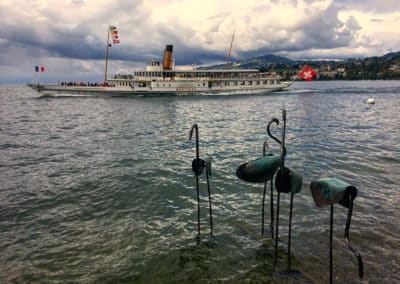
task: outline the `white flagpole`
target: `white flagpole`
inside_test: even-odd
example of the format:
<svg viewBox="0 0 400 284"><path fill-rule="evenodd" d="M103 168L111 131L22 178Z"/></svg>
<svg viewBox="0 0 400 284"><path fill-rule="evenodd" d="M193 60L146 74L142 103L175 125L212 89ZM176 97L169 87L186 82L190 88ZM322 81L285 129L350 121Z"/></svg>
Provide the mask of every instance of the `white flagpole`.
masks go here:
<svg viewBox="0 0 400 284"><path fill-rule="evenodd" d="M110 45L109 41L110 35L110 27L108 27L107 32L107 39L106 56L105 69L104 80L104 84L107 83L107 73L108 65L109 49Z"/></svg>

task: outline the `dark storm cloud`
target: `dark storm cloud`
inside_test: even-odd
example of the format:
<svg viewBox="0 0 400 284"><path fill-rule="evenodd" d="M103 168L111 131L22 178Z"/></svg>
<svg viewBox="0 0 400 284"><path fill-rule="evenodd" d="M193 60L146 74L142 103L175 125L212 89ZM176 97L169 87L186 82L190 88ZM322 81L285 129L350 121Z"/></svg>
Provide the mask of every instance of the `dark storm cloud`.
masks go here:
<svg viewBox="0 0 400 284"><path fill-rule="evenodd" d="M94 44L90 44L85 41L86 34L80 30L78 31L74 30L68 31L58 29L58 30L52 28L47 31L52 40L44 39L34 30L27 27L14 27L7 29L7 33L5 35L9 42L9 47L16 46L28 49L26 51L35 50L42 50L42 52L48 56L55 56L71 58L86 59L98 59L104 56L104 48L100 48L100 41L96 39Z"/></svg>
<svg viewBox="0 0 400 284"><path fill-rule="evenodd" d="M20 49L26 49L28 55L30 51L35 51L34 57L40 55L79 59L104 59L106 46L106 27L103 21L108 18L113 14L118 14L118 19L110 19L111 23L114 21L128 19L130 25L134 26L139 22L144 23L143 18L145 15L137 13L130 14L142 1L131 1L114 5L107 8L88 18L72 28L66 27L68 23L63 23L61 19L51 11L45 11L40 15L48 20L44 22L31 23L28 19L12 20L3 15L2 24L2 28L0 32L0 38L7 40L5 45L9 50L16 46ZM116 54L116 59L128 59L133 60L137 59L134 54L129 53L127 48L120 48L120 52ZM79 1L75 0L70 3L74 6L79 7L83 5L84 1ZM102 34L95 29L105 29ZM59 11L60 15L67 11Z"/></svg>
<svg viewBox="0 0 400 284"><path fill-rule="evenodd" d="M112 58L120 60L142 61L150 57L156 57L160 55L165 44L172 43L179 49L179 61L183 64L190 64L195 59L204 58L204 60L223 60L226 56L226 50L214 51L187 43L189 38L193 36L193 29L173 21L167 24L152 21L150 11L143 8L141 1L128 1L119 3L98 11L93 16L87 17L79 24L72 28L61 25L48 25L48 23L58 23L59 19L51 11L43 12L43 16L48 18L49 22L30 25L26 22L18 23L11 21L5 23L1 37L8 39L8 47L16 46L27 49L27 54L33 50L39 51L46 56L91 60L104 60L106 45L105 33L94 30L104 28L104 19L108 19L110 15L119 15L110 19L110 23L119 22L121 44L112 47ZM332 4L327 10L320 10L320 14L312 16L304 20L294 27L288 28L277 25L273 28L284 30L287 34L287 38L268 38L268 46L236 52L239 57L258 55L263 52L292 51L306 50L312 48L334 48L348 45L359 27L356 22L343 23L338 20L338 10ZM204 33L208 40L208 44L212 45L216 42L209 36L215 34L223 28L219 25L228 14L224 13L218 13L207 18L211 25ZM254 8L254 12L261 9L266 12L271 9L271 5L262 5ZM75 1L71 3L77 7L83 6L85 1ZM292 0L292 6L296 7L298 1ZM247 22L254 20L248 15Z"/></svg>
<svg viewBox="0 0 400 284"><path fill-rule="evenodd" d="M148 59L162 59L165 44L173 44L176 65L186 65L225 61L232 33L235 30L235 38L232 56L234 60L271 53L313 58L332 55L337 56L373 54L378 48L383 51L398 46L393 27L398 23L399 15L384 13L400 5L392 0L384 0L378 5L372 5L371 0L366 0L369 7L363 9L369 13L360 12L361 1L306 0L252 1L230 1L228 10L225 2L204 0L200 3L194 0L147 0L113 1L109 0L87 1L81 0L59 1L20 1L2 0L0 6L0 73L3 77L29 69L36 64L46 64L50 69L62 73L61 67L80 68L85 72L102 72L106 50L107 28L109 24L116 25L118 29L121 43L111 47L110 58L122 65L121 70L127 72ZM383 33L377 33L377 26L389 25ZM376 14L369 11L378 11Z"/></svg>
<svg viewBox="0 0 400 284"><path fill-rule="evenodd" d="M239 55L245 57L253 56L262 53L291 52L314 49L331 49L349 46L349 45L354 39L357 33L361 28L355 19L351 17L345 22L341 22L338 18L338 14L339 10L334 6L330 6L329 8L316 15L308 17L301 22L296 26L290 29L286 28L287 37L276 40L271 39L270 45L250 52L245 51Z"/></svg>

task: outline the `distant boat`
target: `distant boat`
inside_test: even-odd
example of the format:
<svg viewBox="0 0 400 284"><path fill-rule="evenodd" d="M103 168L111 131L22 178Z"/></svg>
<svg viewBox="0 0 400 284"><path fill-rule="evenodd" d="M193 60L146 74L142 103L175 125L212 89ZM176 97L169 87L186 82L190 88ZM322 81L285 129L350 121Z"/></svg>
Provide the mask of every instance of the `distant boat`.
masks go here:
<svg viewBox="0 0 400 284"><path fill-rule="evenodd" d="M197 70L196 66L186 70L175 68L172 58L173 45L167 45L164 54L164 62L152 60L146 63L146 69L141 71L136 71L131 74L118 74L108 78L104 84L96 86L88 86L84 84L59 84L55 85L35 84L28 85L39 92L46 91L50 91L62 93L81 93L104 94L114 96L145 95L180 95L206 93L207 94L236 93L245 94L264 93L282 90L290 86L292 81L281 81L279 76L272 76L268 73L263 73L256 69L229 69Z"/></svg>

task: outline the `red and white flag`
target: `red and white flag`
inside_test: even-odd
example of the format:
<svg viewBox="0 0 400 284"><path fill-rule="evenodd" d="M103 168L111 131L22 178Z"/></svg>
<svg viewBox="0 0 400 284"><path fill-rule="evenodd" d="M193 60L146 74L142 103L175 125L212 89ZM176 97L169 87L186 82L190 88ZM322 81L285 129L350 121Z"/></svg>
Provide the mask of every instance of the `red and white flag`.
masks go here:
<svg viewBox="0 0 400 284"><path fill-rule="evenodd" d="M118 44L120 43L119 38L118 31L116 27L114 26L109 26L110 32L111 32L112 40L113 44Z"/></svg>
<svg viewBox="0 0 400 284"><path fill-rule="evenodd" d="M313 70L310 66L306 65L305 65L303 69L301 70L299 74L299 78L303 79L304 80L310 81L314 79L316 75L317 74L315 70Z"/></svg>

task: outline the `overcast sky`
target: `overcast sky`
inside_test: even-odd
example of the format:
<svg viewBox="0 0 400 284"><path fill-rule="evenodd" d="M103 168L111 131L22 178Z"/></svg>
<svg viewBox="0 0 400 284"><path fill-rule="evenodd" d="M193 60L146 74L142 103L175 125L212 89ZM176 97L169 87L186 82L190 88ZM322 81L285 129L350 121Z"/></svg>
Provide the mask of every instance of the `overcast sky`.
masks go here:
<svg viewBox="0 0 400 284"><path fill-rule="evenodd" d="M105 57L108 25L114 25L118 28L120 43L111 47L110 54L109 73L127 73L144 66L145 59L162 59L165 44L173 44L176 65L205 64L219 63L225 61L233 31L235 35L232 53L233 58L238 60L270 53L293 59L318 59L322 58L337 59L353 57L380 56L390 52L400 50L400 0L202 0L56 0L52 1L24 0L0 0L0 83L24 83L34 80L34 65L44 66L46 71L37 75L40 82L75 81L102 81L104 74Z"/></svg>

